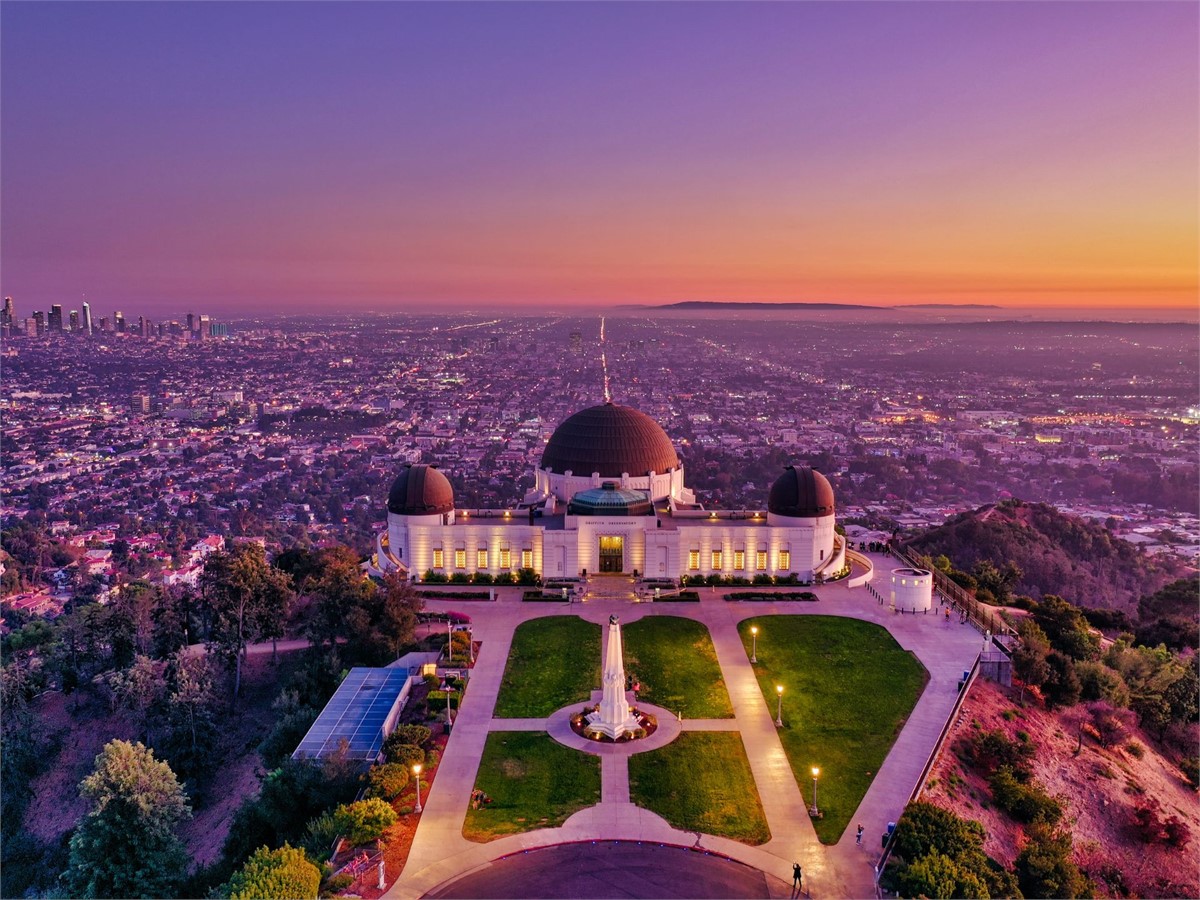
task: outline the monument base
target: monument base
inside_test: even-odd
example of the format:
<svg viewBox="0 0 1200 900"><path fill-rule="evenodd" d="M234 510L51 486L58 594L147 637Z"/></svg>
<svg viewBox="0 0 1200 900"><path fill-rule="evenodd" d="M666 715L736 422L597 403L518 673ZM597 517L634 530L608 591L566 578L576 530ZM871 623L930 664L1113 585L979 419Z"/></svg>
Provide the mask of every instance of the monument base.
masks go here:
<svg viewBox="0 0 1200 900"><path fill-rule="evenodd" d="M614 723L603 721L603 714L598 711L587 715L588 723L584 730L586 736L598 736L614 741L626 734L632 735L642 727L638 719L631 714L623 721Z"/></svg>

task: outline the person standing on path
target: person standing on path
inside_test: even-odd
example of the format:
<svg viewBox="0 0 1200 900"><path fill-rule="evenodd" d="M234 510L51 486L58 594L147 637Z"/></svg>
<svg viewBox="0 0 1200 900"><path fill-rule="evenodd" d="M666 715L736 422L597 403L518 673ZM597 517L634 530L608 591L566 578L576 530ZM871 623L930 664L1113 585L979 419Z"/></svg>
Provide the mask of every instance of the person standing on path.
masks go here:
<svg viewBox="0 0 1200 900"><path fill-rule="evenodd" d="M856 839L856 845L861 846L864 829L863 825L861 823L857 826Z"/></svg>
<svg viewBox="0 0 1200 900"><path fill-rule="evenodd" d="M802 869L799 863L797 861L793 866L793 896L794 898L799 896L801 890L802 880Z"/></svg>

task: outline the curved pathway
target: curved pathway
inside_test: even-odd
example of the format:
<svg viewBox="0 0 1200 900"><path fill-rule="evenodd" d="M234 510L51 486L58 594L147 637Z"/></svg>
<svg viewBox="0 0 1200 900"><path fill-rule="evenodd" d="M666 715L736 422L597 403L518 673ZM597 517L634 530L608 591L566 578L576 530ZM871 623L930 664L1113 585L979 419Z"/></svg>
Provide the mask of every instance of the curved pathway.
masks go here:
<svg viewBox="0 0 1200 900"><path fill-rule="evenodd" d="M471 613L474 639L482 643L470 684L425 806L404 871L386 896L414 899L506 855L570 842L628 839L699 848L729 856L771 876L770 883L790 885L792 861L799 861L805 870L805 894L826 897L873 897L874 864L880 853L880 836L902 811L957 696L957 681L982 649L982 637L968 625L947 624L937 615L897 615L879 603L865 588L847 588L844 584L817 587L821 602L727 602L721 590L701 589L701 602L637 603L613 597L569 604L522 603L520 589L501 589L497 602L427 601L429 611L457 609ZM682 616L707 625L736 715L732 720L683 720L682 730L738 730L741 734L772 837L757 848L725 838L681 831L629 801L627 753L602 753L602 802L574 814L560 827L532 831L481 844L464 839L462 829L487 733L492 730L547 730L559 727L553 719L493 719L492 715L515 628L525 620L568 613L603 626L614 612L626 625L647 615ZM882 624L904 649L913 651L930 673L930 681L838 844L827 846L818 841L800 791L736 628L741 620L771 614L798 615L841 615ZM855 823L866 826L864 845L855 846ZM877 555L875 565L885 570L890 561Z"/></svg>

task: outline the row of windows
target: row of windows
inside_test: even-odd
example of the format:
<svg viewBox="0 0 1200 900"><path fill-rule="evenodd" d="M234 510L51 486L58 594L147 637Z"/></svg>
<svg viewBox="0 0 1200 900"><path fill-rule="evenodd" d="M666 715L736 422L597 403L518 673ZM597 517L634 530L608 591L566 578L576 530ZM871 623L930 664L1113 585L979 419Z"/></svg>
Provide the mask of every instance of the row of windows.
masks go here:
<svg viewBox="0 0 1200 900"><path fill-rule="evenodd" d="M744 550L734 550L733 555L733 569L737 571L744 571L746 567L746 555ZM755 569L764 572L767 568L768 555L766 551L760 550L754 553ZM688 555L688 570L697 572L700 568L700 551L696 549L691 549ZM787 570L791 569L790 556L790 550L780 550L778 554L778 569ZM722 569L725 554L720 550L712 550L711 555L711 569L716 570Z"/></svg>
<svg viewBox="0 0 1200 900"><path fill-rule="evenodd" d="M476 569L485 569L489 567L489 551L485 548L478 548L475 555ZM510 569L512 565L512 553L510 549L505 548L498 551L498 566L502 569ZM467 569L467 551L462 548L454 550L454 567L458 569ZM443 548L434 548L433 553L433 569L439 569L445 568L445 552ZM533 568L533 551L529 549L523 549L520 554L521 568Z"/></svg>

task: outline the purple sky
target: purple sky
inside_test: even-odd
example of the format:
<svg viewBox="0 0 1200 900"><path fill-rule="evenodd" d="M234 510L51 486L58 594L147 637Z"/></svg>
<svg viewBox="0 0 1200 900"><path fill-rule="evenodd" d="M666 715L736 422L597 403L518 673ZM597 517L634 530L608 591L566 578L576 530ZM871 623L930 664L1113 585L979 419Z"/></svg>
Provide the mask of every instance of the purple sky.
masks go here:
<svg viewBox="0 0 1200 900"><path fill-rule="evenodd" d="M204 3L6 3L0 5L2 292L16 297L19 314L57 302L74 309L85 292L96 310L178 316L189 307L222 313L325 309L560 306L719 299L1113 307L1197 305L1200 7L1193 3L619 3L592 4Z"/></svg>

